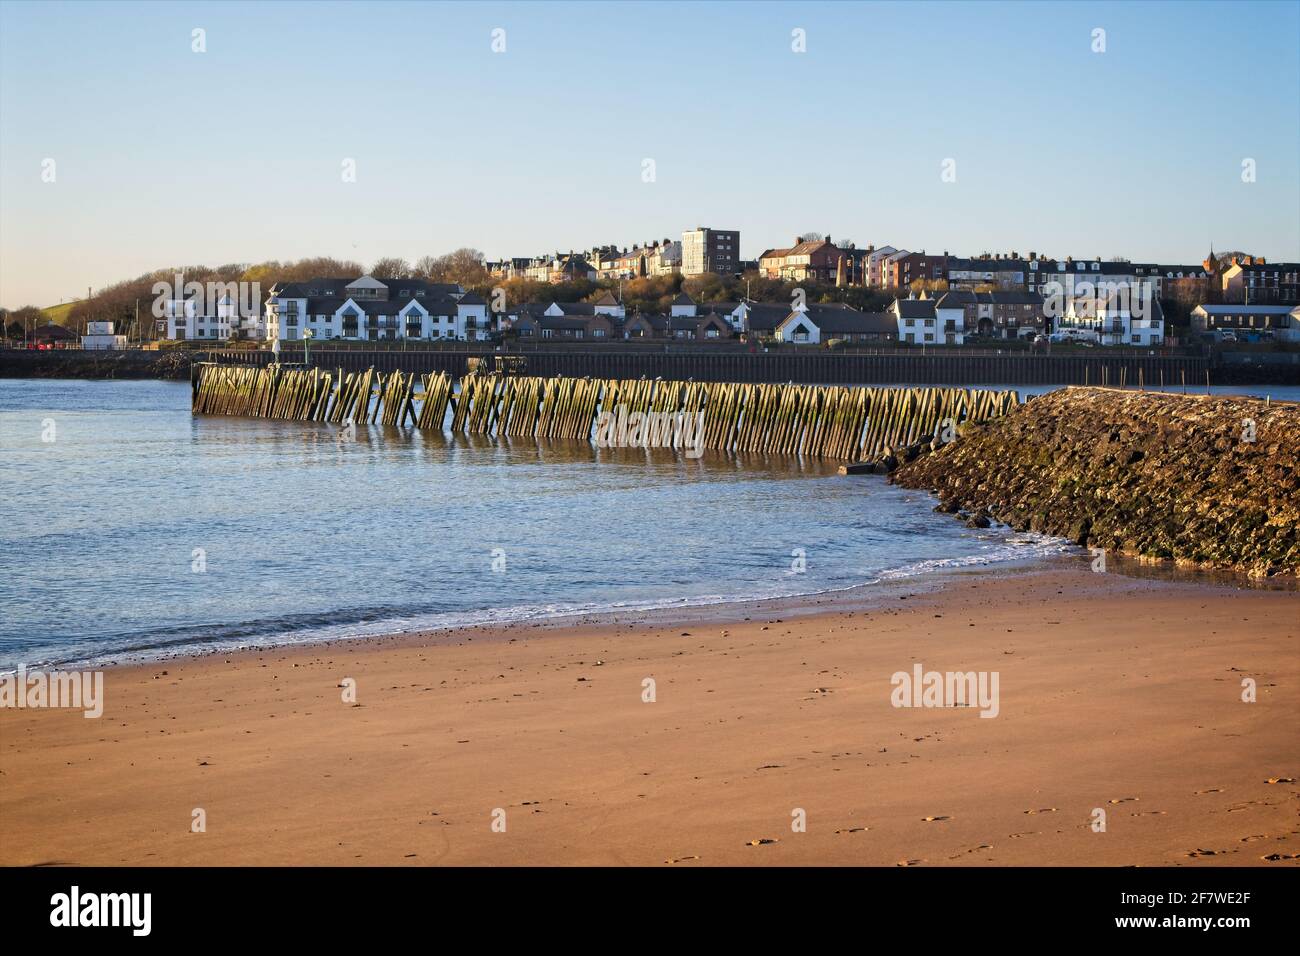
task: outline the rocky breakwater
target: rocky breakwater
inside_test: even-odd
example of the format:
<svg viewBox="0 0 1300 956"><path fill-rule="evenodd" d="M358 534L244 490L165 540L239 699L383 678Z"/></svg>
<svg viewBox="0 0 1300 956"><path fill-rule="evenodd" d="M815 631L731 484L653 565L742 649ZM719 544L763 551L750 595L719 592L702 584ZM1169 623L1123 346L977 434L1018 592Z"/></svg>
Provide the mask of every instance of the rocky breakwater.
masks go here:
<svg viewBox="0 0 1300 956"><path fill-rule="evenodd" d="M88 351L70 349L45 351L27 350L0 350L0 377L112 379L188 379L194 353L180 349L162 350L133 349Z"/></svg>
<svg viewBox="0 0 1300 956"><path fill-rule="evenodd" d="M892 471L889 480L905 487L929 489L941 500L936 510L953 513L976 525L995 520L1015 528L1063 537L1081 545L1185 565L1237 571L1255 577L1300 574L1300 405L1243 398L1181 395L1093 388L1068 388L1037 397L1002 417L963 427L958 439Z"/></svg>

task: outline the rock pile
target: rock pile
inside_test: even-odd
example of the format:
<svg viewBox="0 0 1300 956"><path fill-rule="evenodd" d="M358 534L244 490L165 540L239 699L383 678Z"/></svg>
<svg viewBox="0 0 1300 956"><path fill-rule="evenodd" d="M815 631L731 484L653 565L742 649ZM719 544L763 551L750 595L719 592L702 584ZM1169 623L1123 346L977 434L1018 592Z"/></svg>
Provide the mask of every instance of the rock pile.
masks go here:
<svg viewBox="0 0 1300 956"><path fill-rule="evenodd" d="M1081 545L1188 565L1232 570L1258 577L1300 574L1300 405L1242 398L1194 396L1075 387L1037 397L1003 417L964 427L959 439L896 469L888 479L906 487L931 489L941 500L936 510L958 514L977 527L993 518L1014 528L1063 537Z"/></svg>

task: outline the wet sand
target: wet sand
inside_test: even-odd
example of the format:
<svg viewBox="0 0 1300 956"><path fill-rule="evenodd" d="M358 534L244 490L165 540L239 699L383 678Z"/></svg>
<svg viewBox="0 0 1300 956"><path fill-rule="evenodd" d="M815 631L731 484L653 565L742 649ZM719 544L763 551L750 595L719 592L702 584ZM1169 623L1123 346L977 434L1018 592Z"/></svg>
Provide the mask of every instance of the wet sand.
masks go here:
<svg viewBox="0 0 1300 956"><path fill-rule="evenodd" d="M877 597L875 607L828 599L821 607L734 606L704 614L509 627L224 654L107 670L105 716L93 721L67 710L0 710L0 864L254 864L1033 865L1300 865L1300 595L1090 573L1079 567L949 575L937 591L903 583ZM891 676L920 662L926 670L998 672L998 716L983 719L977 707L893 707ZM1257 702L1242 702L1243 678L1256 681ZM190 832L195 809L205 811L206 833ZM348 678L356 681L356 704L343 701ZM644 702L646 678L654 680L654 702ZM807 829L791 828L802 809Z"/></svg>

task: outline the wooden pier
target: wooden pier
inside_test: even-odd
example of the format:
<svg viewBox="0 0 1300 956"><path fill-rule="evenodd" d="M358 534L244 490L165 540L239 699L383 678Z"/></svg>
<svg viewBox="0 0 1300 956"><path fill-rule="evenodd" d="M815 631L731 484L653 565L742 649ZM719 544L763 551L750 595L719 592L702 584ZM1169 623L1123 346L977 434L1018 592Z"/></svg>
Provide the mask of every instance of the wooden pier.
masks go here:
<svg viewBox="0 0 1300 956"><path fill-rule="evenodd" d="M599 413L697 416L703 427L703 447L719 451L763 452L856 461L876 458L885 451L958 429L962 423L1001 416L1020 403L1018 392L936 387L906 388L728 383L471 374L455 379L443 371L428 373L327 370L279 365L261 367L202 363L193 367L192 413L340 424L374 423L456 434L590 440ZM681 449L685 429L670 433L668 445Z"/></svg>

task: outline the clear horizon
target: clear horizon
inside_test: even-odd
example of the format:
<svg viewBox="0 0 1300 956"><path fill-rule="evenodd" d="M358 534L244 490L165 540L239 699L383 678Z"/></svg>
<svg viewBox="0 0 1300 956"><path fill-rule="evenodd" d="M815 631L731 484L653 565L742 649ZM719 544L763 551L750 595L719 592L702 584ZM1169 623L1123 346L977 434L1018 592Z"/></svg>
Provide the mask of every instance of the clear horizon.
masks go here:
<svg viewBox="0 0 1300 956"><path fill-rule="evenodd" d="M495 4L339 3L115 4L0 3L0 306L48 306L159 268L332 256L370 264L384 256L416 259L471 245L491 259L674 237L697 224L739 230L746 259L810 230L865 244L968 255L987 251L1193 264L1212 247L1300 261L1300 4L1294 2L1142 4ZM791 50L795 29L806 31L806 53ZM356 182L343 182L342 164L355 160ZM193 52L195 28L203 30L206 52ZM1253 160L1256 181L1243 183L1244 161ZM492 52L497 28L504 29L505 52ZM1105 52L1094 52L1098 28L1105 30ZM654 182L643 181L646 159L654 161ZM940 174L955 159L955 183Z"/></svg>

